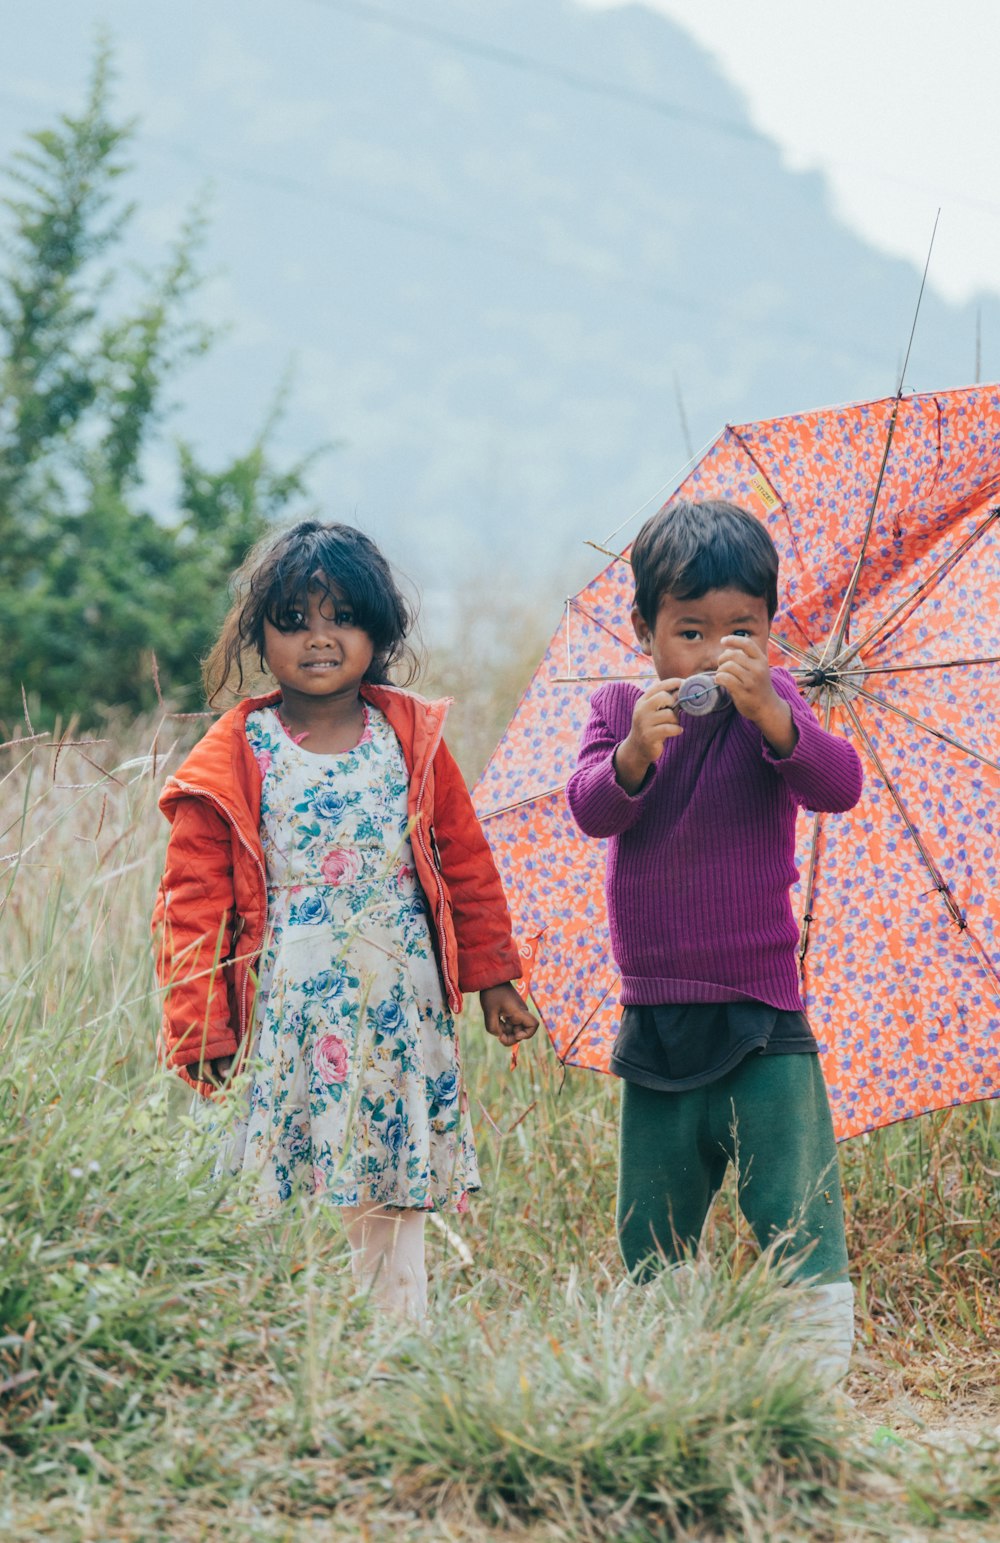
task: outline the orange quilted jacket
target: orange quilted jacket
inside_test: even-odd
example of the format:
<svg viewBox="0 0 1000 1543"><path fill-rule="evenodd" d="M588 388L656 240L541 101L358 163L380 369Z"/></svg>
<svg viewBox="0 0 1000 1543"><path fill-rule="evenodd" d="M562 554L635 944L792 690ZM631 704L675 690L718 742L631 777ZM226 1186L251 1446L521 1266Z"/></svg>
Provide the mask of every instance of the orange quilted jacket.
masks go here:
<svg viewBox="0 0 1000 1543"><path fill-rule="evenodd" d="M281 700L279 692L245 701L219 717L165 786L158 803L172 826L153 921L158 979L166 990L160 1054L205 1096L212 1086L196 1077L200 1062L236 1054L247 1033L252 1009L255 970L266 930L265 861L259 832L261 778L244 730L248 713ZM408 801L414 865L429 906L444 989L452 1011L461 1009L462 994L516 979L522 971L501 882L461 774L442 737L448 702L430 702L394 687L365 686L362 694L384 713L400 741L410 776Z"/></svg>

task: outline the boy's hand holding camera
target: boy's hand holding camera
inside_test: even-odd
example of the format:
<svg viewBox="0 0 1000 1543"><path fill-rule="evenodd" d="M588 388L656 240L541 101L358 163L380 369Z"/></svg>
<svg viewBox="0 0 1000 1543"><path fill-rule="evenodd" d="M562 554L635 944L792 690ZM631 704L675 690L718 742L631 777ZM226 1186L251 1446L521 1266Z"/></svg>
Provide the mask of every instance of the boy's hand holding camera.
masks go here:
<svg viewBox="0 0 1000 1543"><path fill-rule="evenodd" d="M684 733L678 719L676 706L677 692L682 682L678 677L655 682L635 702L630 733L617 749L613 758L617 780L624 790L631 795L637 792L646 778L649 768L659 760L666 740Z"/></svg>
<svg viewBox="0 0 1000 1543"><path fill-rule="evenodd" d="M715 674L717 684L726 687L738 712L757 726L776 755L782 758L791 754L798 740L798 734L788 703L781 698L774 689L766 656L756 642L745 636L731 635L724 637Z"/></svg>
<svg viewBox="0 0 1000 1543"><path fill-rule="evenodd" d="M782 758L791 754L799 738L789 706L773 688L767 657L755 641L746 636L729 635L724 637L715 672L716 683L726 689L740 714L756 725L776 755ZM660 759L666 741L683 733L676 705L681 679L675 677L655 682L636 701L629 735L617 748L614 758L617 781L632 796L640 789L652 765Z"/></svg>

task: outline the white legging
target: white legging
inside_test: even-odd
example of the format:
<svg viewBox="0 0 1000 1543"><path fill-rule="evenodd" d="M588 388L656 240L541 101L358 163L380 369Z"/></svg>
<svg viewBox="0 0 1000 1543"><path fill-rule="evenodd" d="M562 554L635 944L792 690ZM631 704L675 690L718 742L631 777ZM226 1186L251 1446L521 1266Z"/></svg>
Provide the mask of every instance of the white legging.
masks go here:
<svg viewBox="0 0 1000 1543"><path fill-rule="evenodd" d="M351 1269L356 1288L367 1293L379 1308L417 1321L425 1317L427 1302L427 1280L424 1249L425 1212L409 1210L386 1210L376 1206L341 1208L351 1250Z"/></svg>

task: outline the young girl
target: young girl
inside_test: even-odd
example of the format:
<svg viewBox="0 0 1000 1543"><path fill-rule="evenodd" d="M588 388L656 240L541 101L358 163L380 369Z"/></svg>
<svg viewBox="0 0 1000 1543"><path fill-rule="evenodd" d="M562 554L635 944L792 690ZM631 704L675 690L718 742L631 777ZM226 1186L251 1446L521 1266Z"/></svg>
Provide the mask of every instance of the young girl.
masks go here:
<svg viewBox="0 0 1000 1543"><path fill-rule="evenodd" d="M383 1306L420 1318L427 1302L422 1230L427 1210L463 1209L480 1184L461 1077L455 1021L465 991L479 991L486 1029L508 1047L533 1035L538 1024L511 983L521 972L501 884L463 781L442 737L448 702L430 702L389 684L388 669L405 656L411 617L383 555L361 531L307 521L255 549L235 577L235 601L204 670L210 704L226 686L240 692L248 669L267 668L278 689L240 702L218 719L165 786L159 804L172 827L154 920L160 982L167 988L161 1053L203 1096L210 1096L238 1068L251 1069L245 1112L237 1128L232 1167L253 1174L261 1204L274 1208L303 1186L340 1209L346 1224L355 1282Z"/></svg>

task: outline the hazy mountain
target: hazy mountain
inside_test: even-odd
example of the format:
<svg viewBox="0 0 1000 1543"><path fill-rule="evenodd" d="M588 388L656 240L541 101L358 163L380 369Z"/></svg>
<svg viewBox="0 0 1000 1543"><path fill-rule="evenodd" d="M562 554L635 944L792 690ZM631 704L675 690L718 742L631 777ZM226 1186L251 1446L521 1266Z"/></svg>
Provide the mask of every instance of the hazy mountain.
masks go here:
<svg viewBox="0 0 1000 1543"><path fill-rule="evenodd" d="M167 10L107 0L100 6L120 47L125 105L143 108L142 163L146 242L161 241L204 174L215 180L211 259L229 274L214 292L220 319L233 319L232 335L192 379L185 421L207 449L244 438L289 357L296 370L282 445L293 450L333 437L342 443L315 474L324 508L368 525L431 592L453 572L545 571L556 598L597 566L582 539L602 539L678 470L687 456L679 396L697 447L725 423L894 391L921 276L911 265L879 255L836 221L820 178L789 173L776 147L751 130L741 98L702 49L667 19L638 7L595 14L564 0L416 0L383 8L341 0L220 0L209 8L181 0ZM973 376L975 307L953 307L927 293L906 381L913 390L960 384ZM986 343L1000 335L1000 303L989 298L982 313ZM84 37L97 3L88 0L66 22Z"/></svg>

